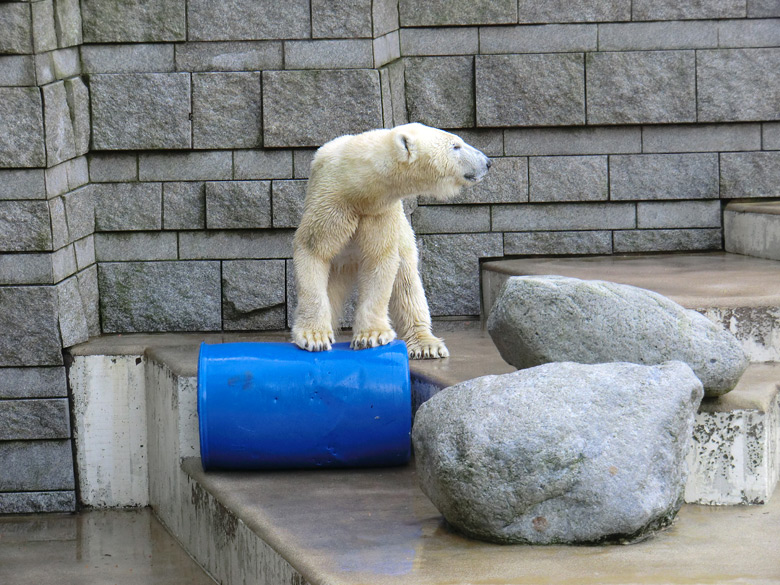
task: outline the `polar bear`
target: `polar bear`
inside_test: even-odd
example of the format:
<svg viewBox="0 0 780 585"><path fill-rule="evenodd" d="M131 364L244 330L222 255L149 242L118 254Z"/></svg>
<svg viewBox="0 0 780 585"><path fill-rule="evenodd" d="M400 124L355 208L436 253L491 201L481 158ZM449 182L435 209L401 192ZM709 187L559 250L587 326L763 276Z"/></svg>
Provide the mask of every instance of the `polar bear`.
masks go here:
<svg viewBox="0 0 780 585"><path fill-rule="evenodd" d="M338 137L319 148L312 162L302 218L294 238L294 265L297 279L298 301L292 332L293 343L309 351L329 350L334 340L333 331L338 325L345 300L357 281L358 299L353 326L352 349L360 349L387 344L397 337L390 321L407 344L409 356L414 359L447 357L449 353L443 341L432 334L430 314L418 269L418 252L414 233L404 211L401 199L425 194L443 200L457 194L462 187L475 184L483 179L492 163L488 157L453 134L417 123Z"/></svg>

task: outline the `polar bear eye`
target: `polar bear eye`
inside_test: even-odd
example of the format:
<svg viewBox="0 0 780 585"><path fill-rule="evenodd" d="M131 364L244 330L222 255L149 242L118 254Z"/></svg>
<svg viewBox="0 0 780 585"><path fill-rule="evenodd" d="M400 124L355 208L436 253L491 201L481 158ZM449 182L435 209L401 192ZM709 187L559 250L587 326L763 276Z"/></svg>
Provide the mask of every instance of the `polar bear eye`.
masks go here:
<svg viewBox="0 0 780 585"><path fill-rule="evenodd" d="M455 150L460 150L461 148L462 147L458 144L453 144L452 148Z"/></svg>

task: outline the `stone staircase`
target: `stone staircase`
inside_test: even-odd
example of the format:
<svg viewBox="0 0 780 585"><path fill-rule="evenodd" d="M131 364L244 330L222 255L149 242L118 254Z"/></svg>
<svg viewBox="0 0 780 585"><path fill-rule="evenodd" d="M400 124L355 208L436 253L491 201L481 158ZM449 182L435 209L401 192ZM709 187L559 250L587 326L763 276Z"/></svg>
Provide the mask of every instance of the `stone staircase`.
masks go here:
<svg viewBox="0 0 780 585"><path fill-rule="evenodd" d="M743 201L731 201L724 210L724 224L725 246L726 251L735 253L776 260L780 260L780 200L747 200Z"/></svg>

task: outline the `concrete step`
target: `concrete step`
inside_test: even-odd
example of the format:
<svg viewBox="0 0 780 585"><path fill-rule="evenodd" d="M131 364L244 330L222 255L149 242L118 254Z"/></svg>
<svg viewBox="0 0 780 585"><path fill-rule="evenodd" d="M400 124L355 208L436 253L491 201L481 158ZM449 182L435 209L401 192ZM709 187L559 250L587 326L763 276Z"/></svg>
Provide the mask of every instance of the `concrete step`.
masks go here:
<svg viewBox="0 0 780 585"><path fill-rule="evenodd" d="M780 260L780 200L748 200L744 201L733 201L727 204L724 211L724 227L725 249L729 252L769 259Z"/></svg>
<svg viewBox="0 0 780 585"><path fill-rule="evenodd" d="M752 362L780 362L780 262L721 252L708 253L550 258L527 258L486 262L481 266L483 318L487 315L506 279L514 275L560 275L593 280L604 280L631 285L655 291L688 308L695 309L714 321L721 323L740 340Z"/></svg>

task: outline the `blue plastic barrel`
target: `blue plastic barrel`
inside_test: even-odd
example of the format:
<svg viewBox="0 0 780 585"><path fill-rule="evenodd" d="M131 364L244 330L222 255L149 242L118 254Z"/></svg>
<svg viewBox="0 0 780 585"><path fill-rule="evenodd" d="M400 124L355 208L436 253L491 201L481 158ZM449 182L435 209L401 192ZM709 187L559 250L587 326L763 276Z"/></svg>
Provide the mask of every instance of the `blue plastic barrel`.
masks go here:
<svg viewBox="0 0 780 585"><path fill-rule="evenodd" d="M198 369L198 404L201 456L204 469L249 469L384 466L406 464L410 459L411 401L410 375L406 344L400 340L384 346L356 351L349 349L349 343L336 343L331 351L307 352L290 343L235 343L200 346Z"/></svg>

